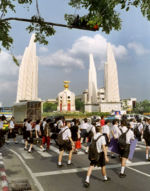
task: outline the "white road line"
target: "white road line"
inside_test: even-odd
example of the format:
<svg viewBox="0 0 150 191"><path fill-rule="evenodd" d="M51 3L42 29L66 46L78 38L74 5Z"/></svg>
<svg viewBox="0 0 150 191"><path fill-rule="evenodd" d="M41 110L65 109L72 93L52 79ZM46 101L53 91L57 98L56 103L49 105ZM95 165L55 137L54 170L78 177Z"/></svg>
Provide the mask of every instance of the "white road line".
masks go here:
<svg viewBox="0 0 150 191"><path fill-rule="evenodd" d="M19 150L22 156L26 159L34 159L34 157L30 154L32 153L28 153L28 152L23 149L25 148L19 148Z"/></svg>
<svg viewBox="0 0 150 191"><path fill-rule="evenodd" d="M135 148L136 152L138 150L143 150L140 148Z"/></svg>
<svg viewBox="0 0 150 191"><path fill-rule="evenodd" d="M34 147L36 151L37 152L43 157L51 157L53 156L45 151L44 153L38 146L34 146Z"/></svg>
<svg viewBox="0 0 150 191"><path fill-rule="evenodd" d="M35 177L39 177L46 176L55 175L64 174L73 173L87 171L89 167L84 167L86 168L79 168L73 169L61 170L46 172L33 173ZM127 164L127 168L129 166L137 166L146 165L150 165L150 163L148 162L143 161L141 162L137 162L129 164ZM122 167L121 166L120 164L116 164L114 165L109 165L105 167L108 169L110 169ZM102 168L98 167L96 168L92 169L94 170L99 170Z"/></svg>
<svg viewBox="0 0 150 191"><path fill-rule="evenodd" d="M148 177L150 177L150 175L146 173L140 171L136 169L130 167L126 167L129 169L139 173Z"/></svg>
<svg viewBox="0 0 150 191"><path fill-rule="evenodd" d="M43 187L42 186L38 180L35 176L34 174L26 163L21 156L21 155L14 151L15 150L10 149L9 150L15 154L20 160L25 167L32 178L34 182L35 185L39 191L44 191Z"/></svg>
<svg viewBox="0 0 150 191"><path fill-rule="evenodd" d="M146 146L142 145L138 145L140 144L136 145L141 148L145 148L146 150Z"/></svg>

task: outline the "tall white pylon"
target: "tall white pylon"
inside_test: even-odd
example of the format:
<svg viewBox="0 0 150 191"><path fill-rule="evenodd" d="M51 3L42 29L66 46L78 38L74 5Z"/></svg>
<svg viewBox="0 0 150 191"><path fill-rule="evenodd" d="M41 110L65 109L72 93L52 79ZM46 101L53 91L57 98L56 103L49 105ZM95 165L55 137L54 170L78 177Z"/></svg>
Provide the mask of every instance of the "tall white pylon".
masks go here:
<svg viewBox="0 0 150 191"><path fill-rule="evenodd" d="M38 98L38 58L36 55L36 44L34 41L35 37L34 33L31 37L31 39L29 45L25 50L20 67L19 72L18 86L17 93L17 98L16 102L18 102L22 100L37 100Z"/></svg>
<svg viewBox="0 0 150 191"><path fill-rule="evenodd" d="M89 67L89 71L88 86L88 103L91 104L91 103L93 104L97 103L97 77L96 70L94 62L93 56L91 53L89 56L90 62Z"/></svg>
<svg viewBox="0 0 150 191"><path fill-rule="evenodd" d="M107 52L107 62L105 64L105 98L106 102L120 102L119 86L118 81L118 77L117 66L113 52L112 48L110 43L108 43Z"/></svg>

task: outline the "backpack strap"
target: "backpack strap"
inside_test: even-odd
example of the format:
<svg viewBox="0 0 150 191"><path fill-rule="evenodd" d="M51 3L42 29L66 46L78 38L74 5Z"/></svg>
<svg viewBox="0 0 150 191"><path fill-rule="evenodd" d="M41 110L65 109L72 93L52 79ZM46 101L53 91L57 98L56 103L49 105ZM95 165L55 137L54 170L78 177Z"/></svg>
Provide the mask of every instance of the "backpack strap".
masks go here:
<svg viewBox="0 0 150 191"><path fill-rule="evenodd" d="M61 132L60 133L62 134L68 129L70 128L67 128Z"/></svg>
<svg viewBox="0 0 150 191"><path fill-rule="evenodd" d="M104 135L100 135L96 140L96 143L100 138L102 136Z"/></svg>

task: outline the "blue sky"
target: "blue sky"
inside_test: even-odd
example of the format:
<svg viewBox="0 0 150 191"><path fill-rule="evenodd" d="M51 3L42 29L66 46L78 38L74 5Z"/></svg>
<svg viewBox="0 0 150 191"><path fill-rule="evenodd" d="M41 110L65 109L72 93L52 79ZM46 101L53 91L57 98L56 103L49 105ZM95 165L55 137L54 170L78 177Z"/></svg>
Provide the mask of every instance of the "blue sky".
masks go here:
<svg viewBox="0 0 150 191"><path fill-rule="evenodd" d="M93 53L95 64L97 69L98 87L103 87L103 67L106 60L106 46L107 42L111 43L113 47L117 63L118 71L120 92L121 98L135 97L139 100L149 99L150 91L150 81L149 77L150 65L150 23L141 14L140 10L133 8L128 12L121 12L122 24L122 29L119 31L113 31L108 35L100 31L94 32L63 28L56 27L56 32L55 36L49 38L49 45L45 46L37 44L37 54L39 58L39 97L43 99L56 98L57 94L63 89L63 80L71 80L70 89L77 95L82 93L82 91L88 87L88 77L89 53ZM0 55L0 80L1 84L0 91L0 101L5 105L11 105L15 102L16 97L18 74L18 68L11 60L10 53L3 49ZM64 13L73 13L76 11L68 6L68 0L39 0L39 6L41 15L48 21L61 23L65 23L64 18ZM24 28L28 25L25 23L21 23L12 21L12 29L11 34L14 39L14 42L12 51L19 59L23 55L25 47L28 45L31 35L30 36ZM25 8L17 7L17 17L25 17L27 18L36 13L35 4L33 4L28 12ZM83 11L77 11L75 12L83 14ZM8 13L12 16L15 14Z"/></svg>

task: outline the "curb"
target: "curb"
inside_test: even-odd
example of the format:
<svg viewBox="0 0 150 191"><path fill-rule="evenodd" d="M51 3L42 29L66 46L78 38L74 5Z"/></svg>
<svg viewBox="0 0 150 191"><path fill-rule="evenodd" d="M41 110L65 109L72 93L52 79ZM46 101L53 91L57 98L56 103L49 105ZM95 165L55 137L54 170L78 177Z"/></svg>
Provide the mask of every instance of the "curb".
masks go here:
<svg viewBox="0 0 150 191"><path fill-rule="evenodd" d="M0 176L1 182L0 180L1 183L2 191L9 191L7 178L6 175L6 171L4 165L2 154L1 152L0 155Z"/></svg>

